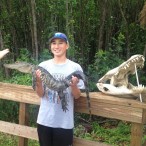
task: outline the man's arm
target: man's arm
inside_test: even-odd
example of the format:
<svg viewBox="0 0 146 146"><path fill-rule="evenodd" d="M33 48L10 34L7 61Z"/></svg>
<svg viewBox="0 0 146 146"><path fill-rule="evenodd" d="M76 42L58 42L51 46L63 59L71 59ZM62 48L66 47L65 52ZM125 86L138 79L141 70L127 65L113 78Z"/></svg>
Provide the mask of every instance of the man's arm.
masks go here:
<svg viewBox="0 0 146 146"><path fill-rule="evenodd" d="M80 97L81 93L81 92L77 85L79 81L80 80L76 77L72 76L72 80L70 84L72 92L72 94L76 100L77 99Z"/></svg>
<svg viewBox="0 0 146 146"><path fill-rule="evenodd" d="M38 96L41 97L44 95L44 87L42 86L42 82L40 78L41 73L38 69L36 72L36 89L35 89Z"/></svg>

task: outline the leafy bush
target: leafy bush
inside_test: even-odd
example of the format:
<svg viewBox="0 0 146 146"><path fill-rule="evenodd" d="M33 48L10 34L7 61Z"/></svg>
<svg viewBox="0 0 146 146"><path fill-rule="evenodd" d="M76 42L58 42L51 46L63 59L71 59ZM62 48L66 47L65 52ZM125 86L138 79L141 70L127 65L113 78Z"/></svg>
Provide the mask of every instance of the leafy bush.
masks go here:
<svg viewBox="0 0 146 146"><path fill-rule="evenodd" d="M95 62L92 64L88 66L88 71L87 71L88 76L89 86L90 91L98 91L97 86L96 88L96 84L101 77L108 71L120 65L123 61L122 59L121 59L117 56L111 51L103 51L101 50L97 52L95 56Z"/></svg>
<svg viewBox="0 0 146 146"><path fill-rule="evenodd" d="M11 135L2 133L0 131L0 146L17 146L18 144L18 137L16 136ZM29 139L28 142L28 146L39 146L39 142L34 140Z"/></svg>
<svg viewBox="0 0 146 146"><path fill-rule="evenodd" d="M113 125L108 121L103 124L98 124L98 121L91 123L92 127L92 131L90 133L86 131L86 128L81 124L77 126L76 127L74 131L74 135L78 137L83 138L90 140L112 144L112 146L121 146L126 145L126 146L130 145L130 131L131 125L128 123L126 123L121 121L117 124L119 125Z"/></svg>
<svg viewBox="0 0 146 146"><path fill-rule="evenodd" d="M19 123L18 122L19 116L19 112L18 114L19 110L19 104L13 101L1 100L0 101L0 120L11 122Z"/></svg>

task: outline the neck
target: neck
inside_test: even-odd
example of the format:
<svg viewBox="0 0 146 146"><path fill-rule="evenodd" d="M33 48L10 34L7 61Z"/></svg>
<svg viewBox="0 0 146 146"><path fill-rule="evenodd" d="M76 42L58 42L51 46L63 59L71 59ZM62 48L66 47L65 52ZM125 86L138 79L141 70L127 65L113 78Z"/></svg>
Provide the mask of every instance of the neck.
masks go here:
<svg viewBox="0 0 146 146"><path fill-rule="evenodd" d="M53 60L54 63L57 64L62 64L66 62L67 58L65 57L54 57Z"/></svg>

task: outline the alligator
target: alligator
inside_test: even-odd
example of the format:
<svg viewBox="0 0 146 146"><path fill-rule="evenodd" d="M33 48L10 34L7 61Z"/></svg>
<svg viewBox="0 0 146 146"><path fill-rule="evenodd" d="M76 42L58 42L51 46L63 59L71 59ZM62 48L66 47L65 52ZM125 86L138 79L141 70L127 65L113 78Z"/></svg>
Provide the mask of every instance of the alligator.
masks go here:
<svg viewBox="0 0 146 146"><path fill-rule="evenodd" d="M107 72L103 77L98 80L97 86L100 91L106 94L115 95L121 97L127 96L128 95L137 97L140 94L144 92L144 89L146 92L146 88L142 85L139 85L138 76L137 77L137 86L132 85L129 81L128 79L129 75L133 74L132 75L137 73L137 69L141 69L144 67L144 63L145 59L143 55L138 54L131 56L128 60L122 63L122 64L115 68Z"/></svg>
<svg viewBox="0 0 146 146"><path fill-rule="evenodd" d="M67 105L67 101L65 97L65 95L63 91L70 86L70 83L73 75L74 76L78 78L78 79L82 79L84 81L86 94L87 96L88 105L90 116L91 116L90 104L90 100L88 88L88 84L86 79L87 79L83 72L81 71L76 71L72 73L63 80L61 81L56 80L47 70L37 65L35 65L25 62L16 62L12 64L4 64L4 67L11 69L15 69L19 71L24 73L28 73L32 74L32 87L35 91L36 81L36 76L35 71L39 69L41 72L41 76L40 76L44 86L45 89L46 87L52 90L57 91L61 101L63 111L67 112L66 111L68 110Z"/></svg>
<svg viewBox="0 0 146 146"><path fill-rule="evenodd" d="M5 49L1 51L0 52L0 59L2 59L8 52L9 54L9 49Z"/></svg>

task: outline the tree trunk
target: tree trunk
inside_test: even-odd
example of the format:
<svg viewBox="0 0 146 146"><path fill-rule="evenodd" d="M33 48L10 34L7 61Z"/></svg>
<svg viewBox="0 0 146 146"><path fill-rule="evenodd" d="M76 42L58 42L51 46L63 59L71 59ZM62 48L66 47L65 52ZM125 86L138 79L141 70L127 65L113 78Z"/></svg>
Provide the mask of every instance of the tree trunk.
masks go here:
<svg viewBox="0 0 146 146"><path fill-rule="evenodd" d="M126 55L127 53L126 57L129 58L130 56L130 46L129 33L128 23L126 19L123 11L121 7L121 3L120 0L118 0L118 3L121 14L124 22L126 32L125 36L126 34L126 46L127 50Z"/></svg>
<svg viewBox="0 0 146 146"><path fill-rule="evenodd" d="M98 49L102 49L103 43L104 27L105 22L106 14L107 0L105 0L103 4L103 9L101 19L101 24L99 30L99 36Z"/></svg>
<svg viewBox="0 0 146 146"><path fill-rule="evenodd" d="M35 4L35 0L31 0L31 4L32 16L32 24L33 38L33 42L32 40L33 45L31 46L34 46L33 51L35 55L36 56L34 56L36 61L38 61L38 47L37 34L37 28L36 21L35 8L36 8Z"/></svg>
<svg viewBox="0 0 146 146"><path fill-rule="evenodd" d="M68 28L69 24L69 12L68 7L69 3L68 0L66 0L66 31L68 35L69 33L69 26Z"/></svg>
<svg viewBox="0 0 146 146"><path fill-rule="evenodd" d="M146 57L146 43L144 47L143 55Z"/></svg>
<svg viewBox="0 0 146 146"><path fill-rule="evenodd" d="M0 30L0 50L3 50L4 48L3 42L1 28Z"/></svg>

